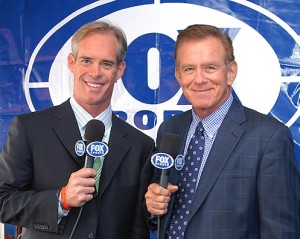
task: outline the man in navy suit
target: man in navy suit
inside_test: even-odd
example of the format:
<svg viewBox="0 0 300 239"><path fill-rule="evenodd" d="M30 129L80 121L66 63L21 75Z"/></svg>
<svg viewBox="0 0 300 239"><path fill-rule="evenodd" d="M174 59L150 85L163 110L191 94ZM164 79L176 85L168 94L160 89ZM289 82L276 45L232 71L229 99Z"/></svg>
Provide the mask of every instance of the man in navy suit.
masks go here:
<svg viewBox="0 0 300 239"><path fill-rule="evenodd" d="M189 150L189 144L198 122L202 123L204 130L204 151L200 166L193 168L198 174L193 180L197 183L194 189L184 182L189 176L183 178L184 172L179 172L172 168L170 170L170 183L166 189L158 185L160 171L157 170L145 196L148 210L151 214L160 216L159 239L167 239L221 239L281 239L285 238L294 239L300 239L300 179L293 147L293 142L289 129L283 124L271 117L259 113L243 106L232 96L232 86L237 74L237 64L235 60L231 39L214 26L196 24L188 27L178 35L175 50L176 76L185 96L192 103L192 110L179 114L162 123L159 129L156 144L160 145L161 136L166 133L174 133L181 137L181 153L185 156ZM189 166L189 158L185 158L185 164ZM177 217L180 212L184 213ZM192 192L190 197L188 191Z"/></svg>
<svg viewBox="0 0 300 239"><path fill-rule="evenodd" d="M65 238L81 239L85 238L110 239L140 239L149 238L146 208L142 209L142 202L152 175L152 167L149 159L154 149L154 140L120 119L112 113L111 104L111 99L115 82L122 77L126 65L124 60L127 50L127 44L125 36L122 30L108 22L100 21L86 24L75 33L71 41L72 52L68 57L68 66L74 77L74 88L73 95L70 99L58 106L38 112L18 116L13 119L8 131L8 137L4 145L0 160L0 218L1 222L19 225L22 229L22 238L34 239ZM78 140L83 139L86 124L92 119L101 120L105 126L103 141L107 143L109 148L108 154L104 157L100 180L99 191L94 197L94 189L96 171L91 168L84 168L84 158L75 154L75 145Z"/></svg>

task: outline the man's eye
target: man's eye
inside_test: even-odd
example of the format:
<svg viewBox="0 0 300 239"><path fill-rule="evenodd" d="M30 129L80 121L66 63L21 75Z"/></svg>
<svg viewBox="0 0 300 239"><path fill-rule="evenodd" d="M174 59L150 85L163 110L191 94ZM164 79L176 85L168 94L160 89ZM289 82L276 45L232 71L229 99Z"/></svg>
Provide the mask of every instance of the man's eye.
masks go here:
<svg viewBox="0 0 300 239"><path fill-rule="evenodd" d="M109 70L113 68L114 66L114 64L108 62L104 62L100 64L102 65L101 66L105 69Z"/></svg>
<svg viewBox="0 0 300 239"><path fill-rule="evenodd" d="M194 71L194 68L192 67L187 67L183 69L183 73L190 73Z"/></svg>
<svg viewBox="0 0 300 239"><path fill-rule="evenodd" d="M204 69L205 72L209 73L213 73L217 71L218 69L218 67L211 65L207 66L205 66Z"/></svg>
<svg viewBox="0 0 300 239"><path fill-rule="evenodd" d="M80 61L84 64L90 64L92 62L88 59L83 59Z"/></svg>

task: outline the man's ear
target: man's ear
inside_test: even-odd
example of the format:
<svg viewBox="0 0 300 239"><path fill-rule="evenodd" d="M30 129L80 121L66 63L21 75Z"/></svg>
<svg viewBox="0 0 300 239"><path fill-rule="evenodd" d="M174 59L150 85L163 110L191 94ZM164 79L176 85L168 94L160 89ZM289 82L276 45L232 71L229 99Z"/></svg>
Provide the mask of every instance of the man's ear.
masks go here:
<svg viewBox="0 0 300 239"><path fill-rule="evenodd" d="M180 78L181 75L179 70L178 67L175 66L175 77L177 80L179 84L180 80L179 82Z"/></svg>
<svg viewBox="0 0 300 239"><path fill-rule="evenodd" d="M232 61L229 66L229 68L227 74L227 84L231 86L232 86L235 79L236 79L238 68L237 62L236 61Z"/></svg>
<svg viewBox="0 0 300 239"><path fill-rule="evenodd" d="M122 62L118 65L116 76L116 81L114 82L116 82L123 76L126 66L126 62L124 61Z"/></svg>
<svg viewBox="0 0 300 239"><path fill-rule="evenodd" d="M73 74L74 64L75 60L73 54L71 53L70 52L67 58L68 64L69 71L70 70Z"/></svg>

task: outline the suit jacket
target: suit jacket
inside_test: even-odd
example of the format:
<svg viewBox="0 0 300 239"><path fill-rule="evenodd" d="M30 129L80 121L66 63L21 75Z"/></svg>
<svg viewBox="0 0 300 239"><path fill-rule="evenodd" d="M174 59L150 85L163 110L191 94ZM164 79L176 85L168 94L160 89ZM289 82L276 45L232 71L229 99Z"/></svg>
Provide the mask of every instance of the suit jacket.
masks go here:
<svg viewBox="0 0 300 239"><path fill-rule="evenodd" d="M79 215L80 208L74 208L58 223L58 204L57 193L58 189L67 184L70 175L84 166L84 156L80 157L75 154L75 144L81 137L75 117L69 102L65 101L62 105L41 111L15 117L9 127L7 140L4 144L2 153L0 157L0 218L2 222L23 226L23 238L36 239L53 238L68 238ZM93 238L121 239L150 238L146 219L147 215L142 205L143 198L152 175L152 167L150 157L154 148L154 140L117 117L113 115L111 132L108 144L109 152L105 157L100 183L100 190L97 196L83 206L80 218L72 239Z"/></svg>
<svg viewBox="0 0 300 239"><path fill-rule="evenodd" d="M196 239L200 238L211 239L281 239L285 238L294 239L300 239L300 185L300 179L293 147L293 141L289 129L272 117L266 116L244 107L235 99L219 129L202 174L191 209L190 218L185 234L185 239ZM181 137L181 154L184 149L189 128L192 118L191 110L171 118L162 124L158 132L157 145L160 145L160 139L163 133L175 133ZM167 231L174 203L175 194L171 197L168 213L161 218L160 238L166 238ZM171 169L170 176L171 183L176 184L177 174L176 169ZM158 181L159 173L156 171L154 180Z"/></svg>

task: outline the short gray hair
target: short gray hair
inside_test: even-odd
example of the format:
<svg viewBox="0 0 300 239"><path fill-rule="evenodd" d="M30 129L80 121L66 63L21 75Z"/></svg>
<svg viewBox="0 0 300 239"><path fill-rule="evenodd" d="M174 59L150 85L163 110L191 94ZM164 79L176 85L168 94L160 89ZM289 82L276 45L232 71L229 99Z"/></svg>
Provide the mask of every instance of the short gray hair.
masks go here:
<svg viewBox="0 0 300 239"><path fill-rule="evenodd" d="M111 22L107 21L96 21L85 24L76 31L71 40L71 49L75 59L77 58L78 50L78 46L81 40L89 34L89 33L96 32L103 34L112 34L116 37L119 44L119 48L117 56L117 64L119 64L124 61L126 54L128 49L126 36L123 30L119 27L112 24Z"/></svg>

